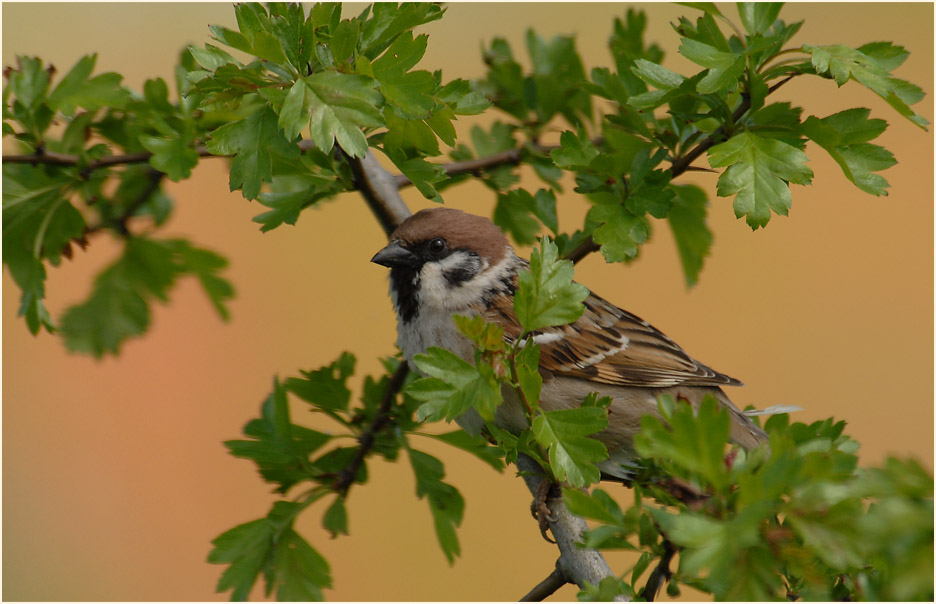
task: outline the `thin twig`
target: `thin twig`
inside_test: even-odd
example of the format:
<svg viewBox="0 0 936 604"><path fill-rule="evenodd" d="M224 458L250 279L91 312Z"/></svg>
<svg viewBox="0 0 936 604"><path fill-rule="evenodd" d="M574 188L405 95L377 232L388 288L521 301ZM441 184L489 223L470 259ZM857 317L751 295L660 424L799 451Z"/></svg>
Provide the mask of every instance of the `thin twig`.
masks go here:
<svg viewBox="0 0 936 604"><path fill-rule="evenodd" d="M670 568L670 564L674 556L678 551L675 545L664 538L663 542L664 552L655 568L649 577L645 586L640 593L640 597L646 601L654 601L663 585L671 579L673 574Z"/></svg>
<svg viewBox="0 0 936 604"><path fill-rule="evenodd" d="M538 602L543 600L557 591L570 581L566 578L557 561L556 567L549 576L548 576L519 600L521 602Z"/></svg>
<svg viewBox="0 0 936 604"><path fill-rule="evenodd" d="M376 415L370 426L358 437L359 446L354 458L349 463L339 474L338 480L332 485L332 489L342 497L346 495L366 457L375 444L377 435L384 427L390 419L392 407L397 395L404 383L409 371L408 364L404 361L398 367L388 383Z"/></svg>
<svg viewBox="0 0 936 604"><path fill-rule="evenodd" d="M143 152L109 156L83 164L82 158L76 155L63 154L47 151L40 147L34 154L3 155L2 163L23 163L35 165L39 164L65 166L80 166L84 169L90 171L120 165L147 163L152 156L152 152ZM201 157L232 157L228 155L217 155L210 152L205 145L195 146L195 152ZM310 140L303 140L298 143L300 149L305 150L313 148L315 144Z"/></svg>
<svg viewBox="0 0 936 604"><path fill-rule="evenodd" d="M521 162L523 155L520 148L509 150L483 157L445 164L441 165L449 178L465 174L472 174L476 175L486 170L506 165L516 165ZM397 186L401 188L412 185L412 181L404 174L395 175Z"/></svg>

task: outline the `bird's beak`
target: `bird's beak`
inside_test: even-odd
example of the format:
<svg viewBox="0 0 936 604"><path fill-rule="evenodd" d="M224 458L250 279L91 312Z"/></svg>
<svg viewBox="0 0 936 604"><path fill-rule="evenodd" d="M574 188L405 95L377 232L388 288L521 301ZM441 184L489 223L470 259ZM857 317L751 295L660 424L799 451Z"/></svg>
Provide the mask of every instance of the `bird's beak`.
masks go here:
<svg viewBox="0 0 936 604"><path fill-rule="evenodd" d="M417 256L402 246L398 240L394 240L375 255L370 261L389 268L398 267L414 267L418 262Z"/></svg>

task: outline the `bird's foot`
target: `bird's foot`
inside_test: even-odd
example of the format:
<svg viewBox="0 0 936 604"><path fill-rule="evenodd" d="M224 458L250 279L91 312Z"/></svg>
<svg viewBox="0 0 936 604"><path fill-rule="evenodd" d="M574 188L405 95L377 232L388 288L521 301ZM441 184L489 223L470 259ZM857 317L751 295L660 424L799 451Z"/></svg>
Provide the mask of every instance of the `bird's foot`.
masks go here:
<svg viewBox="0 0 936 604"><path fill-rule="evenodd" d="M548 499L550 498L552 489L556 485L547 478L544 477L539 484L534 499L531 504L531 512L533 516L538 522L541 534L546 541L554 544L556 542L547 536L547 531L549 527L549 522L554 522L558 519L551 514L548 505Z"/></svg>

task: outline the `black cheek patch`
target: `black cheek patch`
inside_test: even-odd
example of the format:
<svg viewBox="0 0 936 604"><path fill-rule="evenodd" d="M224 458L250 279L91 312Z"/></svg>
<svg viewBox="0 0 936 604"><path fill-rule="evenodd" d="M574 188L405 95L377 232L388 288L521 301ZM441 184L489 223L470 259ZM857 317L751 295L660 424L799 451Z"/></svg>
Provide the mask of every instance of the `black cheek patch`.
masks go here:
<svg viewBox="0 0 936 604"><path fill-rule="evenodd" d="M465 282L471 280L481 269L481 262L479 257L475 253L471 253L467 255L462 263L443 272L443 276L451 286L460 286Z"/></svg>

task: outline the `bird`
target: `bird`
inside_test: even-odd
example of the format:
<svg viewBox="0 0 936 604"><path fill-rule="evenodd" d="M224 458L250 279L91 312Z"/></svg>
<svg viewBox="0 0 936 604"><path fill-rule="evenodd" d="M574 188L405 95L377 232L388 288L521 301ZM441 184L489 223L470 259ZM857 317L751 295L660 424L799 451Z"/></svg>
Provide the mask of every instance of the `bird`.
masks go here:
<svg viewBox="0 0 936 604"><path fill-rule="evenodd" d="M584 303L584 313L571 324L541 329L529 334L540 349L539 371L543 379L540 408L545 411L577 407L591 393L610 397L607 428L593 436L606 446L610 457L598 465L603 478L628 480L633 476L634 437L640 429L642 415L658 415L657 398L666 394L698 406L705 395L711 395L731 416L730 440L747 449L756 448L768 435L730 400L722 388L744 384L693 359L673 340L641 318L590 292ZM474 362L474 344L457 330L453 315L479 316L502 327L505 339L512 342L523 335L512 305L520 271L529 267L529 262L517 255L502 230L487 218L445 206L425 209L409 216L391 233L389 243L373 256L372 262L389 268L389 292L397 318L397 344L407 362L434 346L449 350L469 362ZM517 434L529 425L521 401L512 388L503 388L504 400L495 414L495 425ZM485 423L472 408L455 420L468 433L480 433Z"/></svg>

